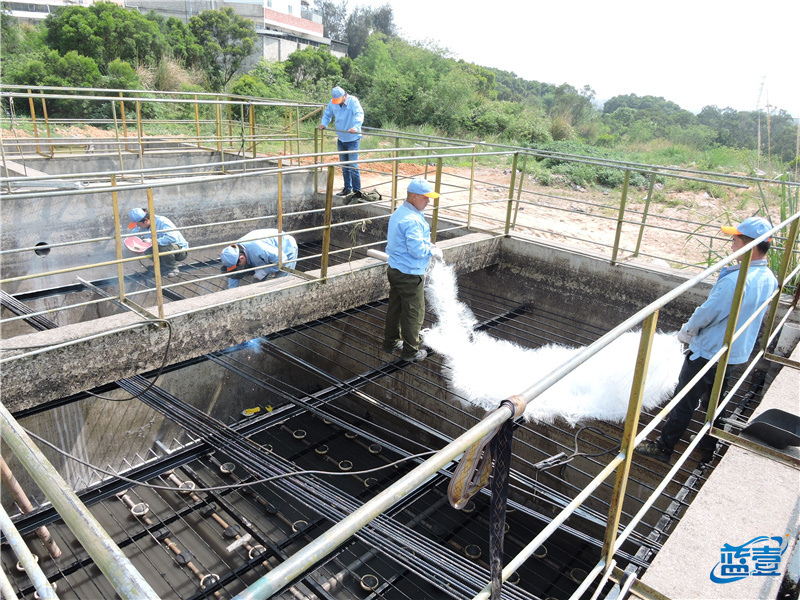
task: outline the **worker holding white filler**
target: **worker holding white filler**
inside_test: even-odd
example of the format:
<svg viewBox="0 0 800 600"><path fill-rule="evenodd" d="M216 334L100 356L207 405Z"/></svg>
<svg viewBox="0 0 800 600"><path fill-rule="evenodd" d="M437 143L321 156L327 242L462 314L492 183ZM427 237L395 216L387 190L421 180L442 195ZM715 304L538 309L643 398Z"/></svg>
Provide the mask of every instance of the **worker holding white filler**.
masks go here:
<svg viewBox="0 0 800 600"><path fill-rule="evenodd" d="M430 242L430 229L422 213L431 200L439 197L429 182L421 178L414 178L407 188L407 199L392 215L389 220L386 251L389 256L388 261L387 277L390 285L389 300L386 316L383 350L389 353L399 349L401 358L410 361L422 361L428 353L420 347L419 333L425 317L425 299L424 292L425 276L431 257L439 260L443 259L442 251Z"/></svg>

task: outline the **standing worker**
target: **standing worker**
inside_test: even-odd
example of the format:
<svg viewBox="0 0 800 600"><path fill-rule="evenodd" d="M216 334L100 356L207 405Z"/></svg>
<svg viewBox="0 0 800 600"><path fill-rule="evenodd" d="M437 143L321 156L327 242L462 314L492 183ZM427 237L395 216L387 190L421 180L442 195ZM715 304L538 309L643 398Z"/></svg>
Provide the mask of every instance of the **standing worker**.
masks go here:
<svg viewBox="0 0 800 600"><path fill-rule="evenodd" d="M289 275L279 269L278 230L273 228L253 230L235 243L224 248L220 257L223 267L223 272L230 273L228 279L228 289L238 287L242 278L247 274L242 270L259 267L251 273L257 281L261 281L274 274L276 278ZM298 247L296 241L291 235L283 234L282 253L281 261L283 266L291 269L295 268L298 255Z"/></svg>
<svg viewBox="0 0 800 600"><path fill-rule="evenodd" d="M170 219L156 214L155 219L157 243L158 247L161 273L169 277L180 275L176 263L178 261L182 261L187 258L189 245L181 233ZM142 232L140 237L145 240L151 240L151 224L148 210L144 208L134 208L129 211L129 228L134 233ZM162 254L160 253L183 250L174 254Z"/></svg>
<svg viewBox="0 0 800 600"><path fill-rule="evenodd" d="M678 334L678 339L689 346L676 389L682 390L722 347L738 276L740 264L723 268L707 299L693 314ZM668 463L676 445L686 430L700 401L706 406L714 383L717 367L716 363L672 410L656 442L646 441L636 452ZM746 279L737 326L750 318L777 288L777 281L765 258L770 246L770 240L765 240L754 247ZM735 252L772 229L769 222L759 217L749 217L737 227L721 227L724 233L732 235L732 251ZM764 313L762 308L758 315L732 344L728 361L729 366L747 362L757 339ZM703 463L712 462L716 447L716 438L706 435L697 445ZM729 370L725 370L725 381L729 375Z"/></svg>
<svg viewBox="0 0 800 600"><path fill-rule="evenodd" d="M337 145L340 161L353 161L357 161L361 135L361 129L364 119L364 111L357 97L349 95L339 86L332 88L331 99L325 109L318 129L324 130L332 119L335 120L336 130L338 138ZM342 166L342 172L344 183L344 189L335 195L342 197L346 197L352 194L357 198L361 195L361 183L358 165L354 162L352 164Z"/></svg>
<svg viewBox="0 0 800 600"><path fill-rule="evenodd" d="M390 353L401 349L401 358L410 361L421 361L427 356L427 352L420 348L419 334L425 315L425 303L424 290L425 276L431 256L438 260L443 260L442 251L430 242L430 229L422 213L432 198L438 198L439 194L434 191L428 181L418 178L412 180L407 189L407 199L392 215L389 221L386 251L389 256L387 274L390 287L384 334L383 351Z"/></svg>

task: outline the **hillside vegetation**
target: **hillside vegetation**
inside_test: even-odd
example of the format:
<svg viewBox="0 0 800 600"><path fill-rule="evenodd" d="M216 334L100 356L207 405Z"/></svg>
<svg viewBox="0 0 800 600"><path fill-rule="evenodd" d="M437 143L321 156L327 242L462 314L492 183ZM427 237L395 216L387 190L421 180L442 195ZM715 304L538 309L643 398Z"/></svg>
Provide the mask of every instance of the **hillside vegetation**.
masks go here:
<svg viewBox="0 0 800 600"><path fill-rule="evenodd" d="M798 128L785 110L744 111L707 105L697 116L665 98L630 94L613 97L597 108L593 89L524 80L510 72L457 60L447 50L428 43L410 43L396 34L391 7L346 9L346 2L315 1L324 21L327 35L349 42L349 56L337 59L325 47L300 49L281 63L261 62L246 74L239 71L243 60L251 53L256 39L253 24L229 9L202 12L187 23L150 12L146 15L109 3L59 8L37 27L21 25L2 13L1 80L6 84L186 91L221 91L258 97L327 102L331 88L337 84L359 98L366 110L366 126L478 140L585 155L721 171L787 173L797 181ZM546 161L536 166L544 182L548 173L559 173L577 185L618 186L619 175L599 169L577 168ZM100 109L69 100L47 102L51 118L101 117ZM178 117L170 113L144 116ZM148 110L169 112L168 106Z"/></svg>

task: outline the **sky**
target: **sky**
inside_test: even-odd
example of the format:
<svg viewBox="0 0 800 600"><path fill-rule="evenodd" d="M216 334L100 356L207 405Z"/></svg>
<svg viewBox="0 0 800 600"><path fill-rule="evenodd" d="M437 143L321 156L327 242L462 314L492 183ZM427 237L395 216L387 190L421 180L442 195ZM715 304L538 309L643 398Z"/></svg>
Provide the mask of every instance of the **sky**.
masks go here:
<svg viewBox="0 0 800 600"><path fill-rule="evenodd" d="M737 2L714 0L671 0L667 2L616 0L507 0L495 2L440 0L348 0L348 12L359 6L375 7L390 3L401 36L408 41L432 40L461 60L513 72L523 78L558 85L566 82L579 90L589 84L600 101L625 94L661 96L694 113L708 105L745 111L778 107L800 118L800 68L798 46L800 19L800 0L760 0L756 2Z"/></svg>

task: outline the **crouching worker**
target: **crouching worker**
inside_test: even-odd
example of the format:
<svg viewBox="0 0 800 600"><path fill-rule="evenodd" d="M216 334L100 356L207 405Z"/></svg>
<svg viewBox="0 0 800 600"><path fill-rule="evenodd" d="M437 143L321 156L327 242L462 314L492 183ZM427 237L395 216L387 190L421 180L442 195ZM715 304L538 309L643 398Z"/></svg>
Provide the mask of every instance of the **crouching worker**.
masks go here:
<svg viewBox="0 0 800 600"><path fill-rule="evenodd" d="M242 278L250 272L257 281L262 281L274 273L276 278L289 274L279 270L278 229L265 229L255 230L249 233L235 243L224 248L220 256L223 272L228 274L228 289L238 287ZM282 254L280 258L283 266L291 269L295 268L298 255L298 247L296 241L291 235L282 234ZM243 271L256 267L255 271Z"/></svg>
<svg viewBox="0 0 800 600"><path fill-rule="evenodd" d="M157 215L155 216L156 236L159 255L161 274L171 277L179 275L176 262L185 260L188 255L189 244L171 220L165 217ZM129 211L129 228L134 233L142 233L139 237L145 240L151 240L151 223L147 208L134 208ZM161 253L183 250L174 254L163 254Z"/></svg>

